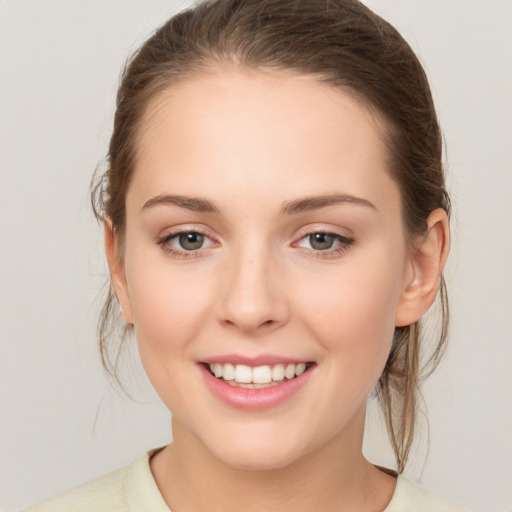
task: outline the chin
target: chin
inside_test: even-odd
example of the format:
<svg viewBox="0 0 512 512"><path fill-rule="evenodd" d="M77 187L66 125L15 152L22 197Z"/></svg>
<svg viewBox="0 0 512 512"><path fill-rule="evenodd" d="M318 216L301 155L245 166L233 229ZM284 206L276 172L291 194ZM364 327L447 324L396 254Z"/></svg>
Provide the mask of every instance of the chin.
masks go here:
<svg viewBox="0 0 512 512"><path fill-rule="evenodd" d="M290 436L276 436L274 432L274 435L270 437L263 435L243 435L237 436L229 435L229 443L226 443L226 434L221 441L223 442L212 443L207 447L212 454L224 464L235 469L256 471L281 469L291 465L304 455L304 447L298 440L291 439Z"/></svg>
<svg viewBox="0 0 512 512"><path fill-rule="evenodd" d="M264 471L281 469L291 465L297 460L297 453L277 453L271 450L265 452L258 449L254 450L246 449L235 450L231 449L226 453L219 454L218 458L226 465L235 469L251 471Z"/></svg>

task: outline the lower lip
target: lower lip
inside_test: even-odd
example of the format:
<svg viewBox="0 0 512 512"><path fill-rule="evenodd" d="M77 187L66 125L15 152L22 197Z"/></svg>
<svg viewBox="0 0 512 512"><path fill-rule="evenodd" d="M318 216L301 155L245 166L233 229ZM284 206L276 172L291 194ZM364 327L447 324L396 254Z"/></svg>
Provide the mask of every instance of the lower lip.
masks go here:
<svg viewBox="0 0 512 512"><path fill-rule="evenodd" d="M301 375L290 380L285 380L273 386L267 388L253 389L232 386L219 379L215 378L206 368L203 364L198 364L201 370L207 386L212 393L220 400L231 407L247 410L261 410L275 407L285 402L290 399L305 385L309 378L312 370L310 369Z"/></svg>

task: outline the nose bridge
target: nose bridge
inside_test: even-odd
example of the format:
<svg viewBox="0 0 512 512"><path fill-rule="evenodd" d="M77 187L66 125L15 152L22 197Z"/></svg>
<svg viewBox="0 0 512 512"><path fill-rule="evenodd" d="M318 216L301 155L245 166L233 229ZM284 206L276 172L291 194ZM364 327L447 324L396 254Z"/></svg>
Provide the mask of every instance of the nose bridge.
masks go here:
<svg viewBox="0 0 512 512"><path fill-rule="evenodd" d="M250 332L261 328L280 325L285 321L287 315L286 296L280 286L277 258L265 244L253 237L232 250L227 264L226 277L222 305L221 320L225 323L236 326L241 331Z"/></svg>

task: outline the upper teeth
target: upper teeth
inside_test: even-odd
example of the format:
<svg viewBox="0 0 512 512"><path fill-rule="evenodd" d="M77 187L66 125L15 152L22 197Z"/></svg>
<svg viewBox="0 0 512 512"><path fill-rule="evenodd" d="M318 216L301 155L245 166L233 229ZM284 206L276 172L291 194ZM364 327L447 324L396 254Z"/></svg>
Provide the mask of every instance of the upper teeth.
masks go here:
<svg viewBox="0 0 512 512"><path fill-rule="evenodd" d="M268 365L253 367L239 364L235 365L228 363L223 364L217 363L209 364L210 371L218 378L222 378L228 381L234 381L247 384L253 383L258 384L265 384L284 380L284 378L291 379L302 374L306 369L306 363L292 364L277 364L272 366Z"/></svg>

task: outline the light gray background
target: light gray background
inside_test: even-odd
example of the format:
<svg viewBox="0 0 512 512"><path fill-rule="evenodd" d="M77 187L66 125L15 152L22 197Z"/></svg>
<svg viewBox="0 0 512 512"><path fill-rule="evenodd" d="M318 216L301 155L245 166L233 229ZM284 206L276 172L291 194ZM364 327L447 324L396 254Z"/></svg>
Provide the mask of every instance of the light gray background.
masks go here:
<svg viewBox="0 0 512 512"><path fill-rule="evenodd" d="M12 511L128 463L147 449L170 441L169 416L134 367L131 388L137 399L136 403L119 397L111 388L102 371L96 346L95 329L99 305L97 299L105 274L100 233L89 210L87 189L91 173L106 151L119 72L126 55L184 2L168 0L113 0L84 2L76 0L0 0L0 401L0 511ZM455 204L453 249L448 273L453 319L451 344L444 363L426 387L431 439L428 456L425 442L415 450L417 460L408 473L427 487L475 511L512 511L512 205L512 2L508 0L367 0L374 9L393 23L420 54L428 72L448 145L447 159ZM381 425L371 418L366 452L377 462L392 464L389 450L379 448L385 440Z"/></svg>

